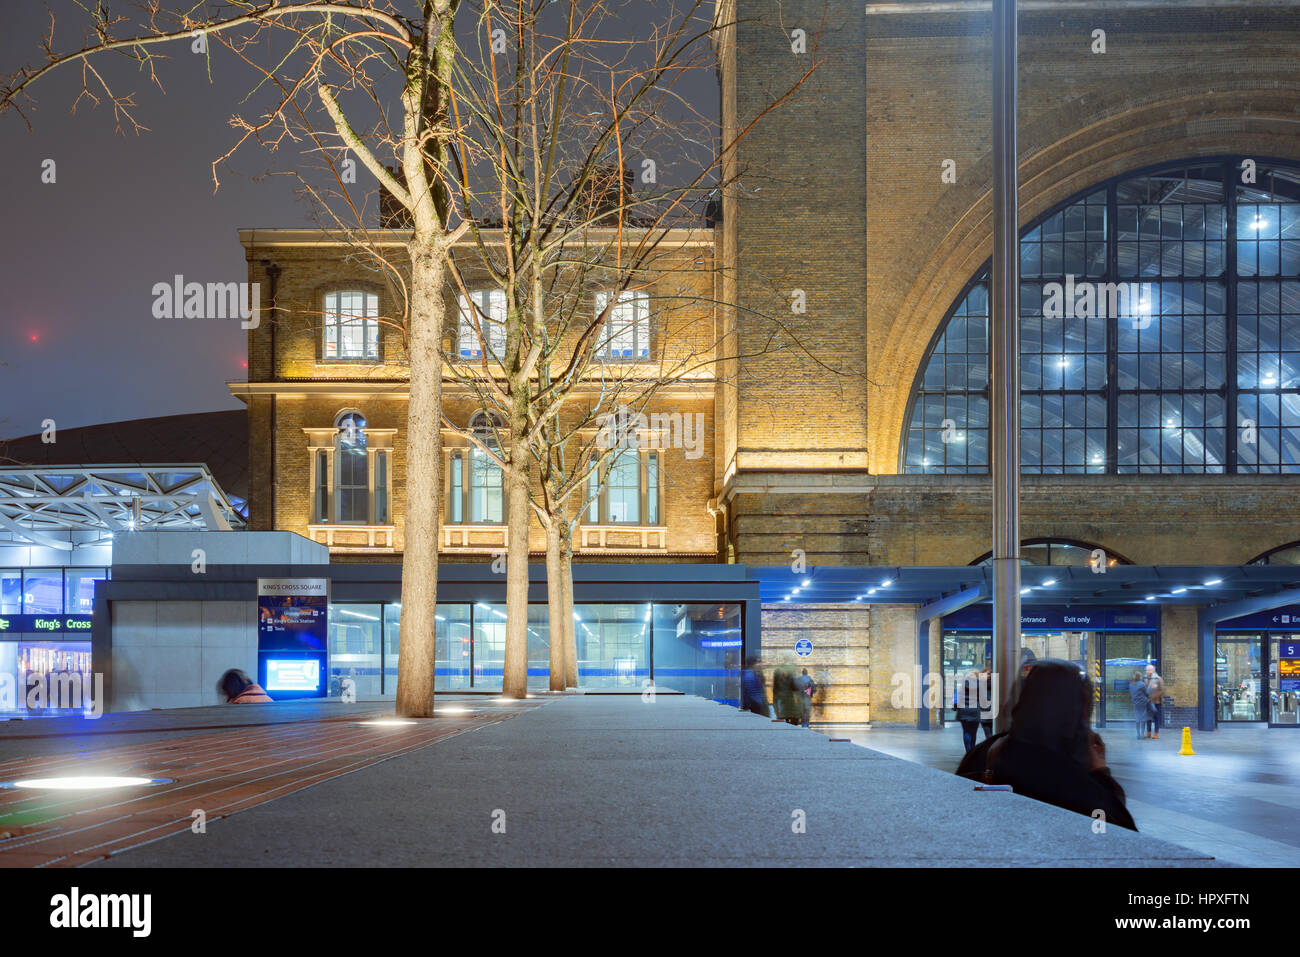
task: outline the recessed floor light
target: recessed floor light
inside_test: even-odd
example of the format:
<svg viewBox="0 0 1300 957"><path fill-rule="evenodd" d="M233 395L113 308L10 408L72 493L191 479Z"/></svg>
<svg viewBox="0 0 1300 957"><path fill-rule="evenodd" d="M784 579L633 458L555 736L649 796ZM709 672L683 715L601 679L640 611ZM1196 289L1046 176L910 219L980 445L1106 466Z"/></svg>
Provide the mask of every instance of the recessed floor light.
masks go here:
<svg viewBox="0 0 1300 957"><path fill-rule="evenodd" d="M0 787L12 789L79 790L97 790L130 787L154 786L174 782L171 778L151 778L132 776L91 775L23 779L0 783Z"/></svg>
<svg viewBox="0 0 1300 957"><path fill-rule="evenodd" d="M356 724L374 726L395 726L412 725L418 722L413 719L387 718L385 719L375 719L353 722Z"/></svg>

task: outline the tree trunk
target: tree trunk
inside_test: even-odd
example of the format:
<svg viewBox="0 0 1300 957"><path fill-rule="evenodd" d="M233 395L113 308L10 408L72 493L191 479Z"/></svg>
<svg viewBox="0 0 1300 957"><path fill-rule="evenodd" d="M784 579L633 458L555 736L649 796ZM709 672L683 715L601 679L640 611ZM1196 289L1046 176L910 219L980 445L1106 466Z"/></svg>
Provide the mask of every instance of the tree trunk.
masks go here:
<svg viewBox="0 0 1300 957"><path fill-rule="evenodd" d="M410 382L407 422L406 488L401 600L401 633L395 713L408 717L428 717L433 715L436 650L436 601L437 597L439 505L441 486L441 413L442 369L440 348L444 310L443 289L445 265L441 246L428 237L415 237L412 242L412 272L408 339Z"/></svg>
<svg viewBox="0 0 1300 957"><path fill-rule="evenodd" d="M560 523L559 562L560 566L559 581L563 606L562 618L564 631L563 640L565 655L565 687L578 687L579 683L576 641L576 627L574 621L574 603L572 573L572 526L565 517Z"/></svg>
<svg viewBox="0 0 1300 957"><path fill-rule="evenodd" d="M546 556L549 621L549 687L551 691L564 691L566 684L566 633L565 625L566 615L571 616L572 612L566 608L563 596L560 551L561 526L564 520L552 517L547 529L547 545Z"/></svg>
<svg viewBox="0 0 1300 957"><path fill-rule="evenodd" d="M506 642L504 656L503 694L508 697L525 699L527 692L528 584L529 532L529 496L528 451L524 437L526 430L526 420L511 423L509 462L504 477L508 499L507 600Z"/></svg>

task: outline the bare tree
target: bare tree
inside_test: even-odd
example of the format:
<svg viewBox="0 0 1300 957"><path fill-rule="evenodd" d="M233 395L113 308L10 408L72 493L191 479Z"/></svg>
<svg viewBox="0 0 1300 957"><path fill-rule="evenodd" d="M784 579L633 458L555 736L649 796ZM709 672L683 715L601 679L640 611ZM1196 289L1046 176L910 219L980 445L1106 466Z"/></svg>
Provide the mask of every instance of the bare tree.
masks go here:
<svg viewBox="0 0 1300 957"><path fill-rule="evenodd" d="M448 110L458 52L454 27L461 0L425 0L407 5L394 0L226 0L226 13L208 18L201 5L173 11L157 0L138 3L132 16L110 13L106 0L87 0L83 24L58 23L52 13L42 63L18 69L0 82L0 112L14 110L27 119L32 86L56 69L81 69L83 86L76 101L107 102L122 129L140 129L132 94L119 92L104 62L123 57L160 88L164 47L186 45L209 54L208 44L219 44L254 72L254 92L269 91L270 103L254 118L232 117L236 144L213 164L214 183L218 164L252 139L273 149L293 142L322 157L332 172L345 209L323 212L342 226L344 215L358 210L338 170L349 154L362 164L407 213L411 233L395 252L370 240L359 218L342 233L360 254L371 256L397 293L398 317L410 366L405 538L402 593L403 637L396 702L399 715L429 716L433 710L439 492L441 485L441 340L444 318L447 253L465 227L450 225L455 216L445 156L457 133ZM60 37L82 33L80 46L65 51L55 47L56 25ZM401 11L406 5L418 8L411 16ZM303 182L320 199L320 188Z"/></svg>
<svg viewBox="0 0 1300 957"><path fill-rule="evenodd" d="M489 4L480 43L493 51L485 61L461 63L452 109L463 132L455 156L462 209L474 211L465 250L454 250L453 278L465 303L475 303L469 286L483 277L504 293L496 317L471 304L463 320L479 340L480 363L452 364L462 388L506 427L491 443L466 433L503 471L508 506L507 611L504 692L512 697L526 694L528 514L530 506L546 529L552 690L577 683L571 568L574 522L583 509L591 475L607 467L629 443L625 433L612 443L599 421L621 407L639 416L666 387L717 372L721 330L699 320L718 306L713 274L681 251L707 235L703 211L724 186L722 163L757 120L789 99L818 65L815 56L802 78L720 149L716 119L702 114L679 93L687 77L716 67L711 41L726 26L714 18L712 4L697 0L662 9L628 36L617 4L601 0L553 5L512 0ZM530 460L539 472L540 490L532 494ZM778 321L766 348L777 342ZM627 165L640 166L639 182Z"/></svg>

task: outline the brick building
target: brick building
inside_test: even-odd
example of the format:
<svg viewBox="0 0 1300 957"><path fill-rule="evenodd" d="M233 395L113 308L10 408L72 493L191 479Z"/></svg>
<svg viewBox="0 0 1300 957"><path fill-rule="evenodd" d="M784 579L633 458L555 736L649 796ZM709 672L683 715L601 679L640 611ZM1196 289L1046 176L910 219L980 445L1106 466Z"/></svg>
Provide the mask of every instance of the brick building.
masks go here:
<svg viewBox="0 0 1300 957"><path fill-rule="evenodd" d="M978 566L989 550L987 274L991 245L990 10L973 3L854 3L844 0L721 1L718 52L724 139L745 128L819 59L811 78L730 151L720 225L679 237L719 304L693 317L730 344L711 373L663 400L662 411L702 412L708 424L703 457L664 459L652 525L643 463L636 522L604 513L579 543L578 560L743 563L764 577L764 661L807 664L825 687L816 716L825 721L896 723L941 721L943 710L893 706L896 676L917 666L952 677L983 662L987 628L976 607L918 622L917 601L879 602L877 569ZM1095 10L1067 2L1029 4L1020 17L1020 109L1023 560L1034 565L1113 568L1282 568L1296 561L1300 427L1300 85L1293 72L1300 13L1281 4L1240 5L1204 0L1167 5L1142 1ZM231 386L249 405L252 527L294 530L329 545L338 560L391 559L401 548L404 372L399 341L383 327L362 362L331 355L321 325L330 293L382 297L327 236L261 229L242 233L252 279L274 289L280 318L250 333L249 381ZM1074 658L1113 694L1124 670L1154 660L1167 678L1175 720L1213 709L1214 719L1295 722L1293 686L1282 675L1289 632L1238 619L1207 647L1200 611L1221 602L1205 578L1129 598L1098 592L1107 625L1070 629L1077 616L1042 615L1025 642L1039 656ZM362 523L322 520L336 494L338 441L352 412L364 419L371 513ZM454 515L448 478L442 551L481 560L501 545L487 522L468 521L468 485ZM1087 308L1058 310L1060 294L1093 285L1098 295ZM448 415L468 425L474 408L449 379ZM819 589L833 568L858 570L858 589ZM1151 601L1139 627L1115 611L1127 601ZM787 330L779 349L758 348L779 314ZM1025 603L1055 607L1040 575ZM793 640L815 635L813 655L797 659ZM787 590L789 574L810 583L800 595ZM448 476L460 439L447 433ZM385 512L373 512L380 472ZM1120 698L1097 715L1117 721ZM1273 575L1272 591L1295 584Z"/></svg>

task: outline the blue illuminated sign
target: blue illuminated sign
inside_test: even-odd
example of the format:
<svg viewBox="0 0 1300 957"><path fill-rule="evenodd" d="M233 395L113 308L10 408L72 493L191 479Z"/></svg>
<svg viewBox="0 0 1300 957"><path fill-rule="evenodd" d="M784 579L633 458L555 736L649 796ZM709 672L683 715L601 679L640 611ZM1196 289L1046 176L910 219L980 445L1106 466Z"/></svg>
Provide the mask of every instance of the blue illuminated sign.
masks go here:
<svg viewBox="0 0 1300 957"><path fill-rule="evenodd" d="M269 658L265 661L266 671L266 682L265 690L269 692L280 691L319 692L321 685L321 668L319 658L293 659L288 660Z"/></svg>
<svg viewBox="0 0 1300 957"><path fill-rule="evenodd" d="M796 654L801 657L807 657L811 655L813 651L813 643L807 639L801 639L796 642L795 647Z"/></svg>

